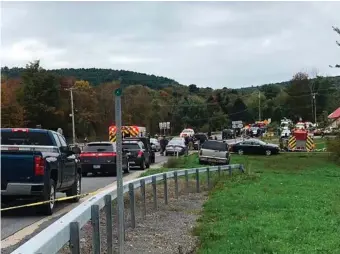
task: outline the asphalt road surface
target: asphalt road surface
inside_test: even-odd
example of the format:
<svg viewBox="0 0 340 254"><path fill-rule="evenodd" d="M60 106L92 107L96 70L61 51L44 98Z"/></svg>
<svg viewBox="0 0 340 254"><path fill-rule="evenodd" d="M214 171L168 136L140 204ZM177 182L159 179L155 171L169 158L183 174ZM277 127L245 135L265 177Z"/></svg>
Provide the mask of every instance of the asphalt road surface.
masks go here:
<svg viewBox="0 0 340 254"><path fill-rule="evenodd" d="M33 207L28 207L26 208L22 208L15 210L6 211L1 213L1 240L2 240L22 229L44 218L46 216L37 215L37 210ZM116 181L116 177L106 176L100 176L93 177L91 175L82 178L82 193L86 193L95 191L108 185ZM57 202L56 205L55 212L59 211L72 203L65 202ZM156 152L156 164L167 161L167 157L158 155L160 154ZM66 195L61 193L56 197L62 197ZM47 226L54 221L51 221L44 225Z"/></svg>

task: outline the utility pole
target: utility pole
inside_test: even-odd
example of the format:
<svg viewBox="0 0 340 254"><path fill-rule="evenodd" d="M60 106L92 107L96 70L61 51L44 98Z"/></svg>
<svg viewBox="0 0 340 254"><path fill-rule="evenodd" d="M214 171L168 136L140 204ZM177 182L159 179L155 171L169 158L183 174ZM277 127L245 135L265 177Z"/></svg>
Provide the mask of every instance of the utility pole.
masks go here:
<svg viewBox="0 0 340 254"><path fill-rule="evenodd" d="M317 93L313 93L312 96L313 96L312 99L313 97L314 107L314 118L315 124L317 124L317 120L316 107L316 97Z"/></svg>
<svg viewBox="0 0 340 254"><path fill-rule="evenodd" d="M75 88L70 87L72 88L67 89L65 89L70 91L71 103L71 109L72 125L72 130L73 140L73 144L77 143L76 142L75 128L75 124L74 109L73 94L73 89Z"/></svg>
<svg viewBox="0 0 340 254"><path fill-rule="evenodd" d="M260 90L258 95L259 101L259 121L261 121L261 95Z"/></svg>
<svg viewBox="0 0 340 254"><path fill-rule="evenodd" d="M124 254L124 211L123 188L123 183L122 160L122 134L121 129L122 125L121 112L121 97L122 91L121 86L114 91L115 97L115 121L117 129L116 136L116 145L117 159L116 163L117 181L117 197L118 219L118 254Z"/></svg>

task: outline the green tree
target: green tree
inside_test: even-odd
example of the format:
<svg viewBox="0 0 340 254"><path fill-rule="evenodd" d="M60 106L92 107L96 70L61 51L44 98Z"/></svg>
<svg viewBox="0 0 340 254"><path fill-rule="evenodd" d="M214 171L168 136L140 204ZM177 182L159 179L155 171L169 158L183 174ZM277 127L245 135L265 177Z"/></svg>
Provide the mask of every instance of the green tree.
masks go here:
<svg viewBox="0 0 340 254"><path fill-rule="evenodd" d="M288 96L286 104L289 114L288 116L296 121L300 118L304 121L312 121L314 117L312 112L313 108L312 103L312 93L315 92L314 88L311 84L309 79L308 74L300 72L293 76L293 78L288 86L286 90Z"/></svg>
<svg viewBox="0 0 340 254"><path fill-rule="evenodd" d="M49 73L40 67L40 61L35 61L26 65L26 68L22 75L22 80L23 86L22 91L20 94L20 99L25 111L25 119L29 127L34 127L39 124L41 124L43 128L53 129L57 129L61 124L63 113L60 109L60 92L59 77L53 73Z"/></svg>

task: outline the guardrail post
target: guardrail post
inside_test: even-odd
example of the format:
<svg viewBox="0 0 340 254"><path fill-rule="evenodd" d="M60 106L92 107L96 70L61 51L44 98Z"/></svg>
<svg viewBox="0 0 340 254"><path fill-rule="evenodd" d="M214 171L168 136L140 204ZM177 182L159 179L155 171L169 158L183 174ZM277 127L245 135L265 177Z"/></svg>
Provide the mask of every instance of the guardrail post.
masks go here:
<svg viewBox="0 0 340 254"><path fill-rule="evenodd" d="M157 200L157 185L156 176L152 176L152 181L153 195L154 209L156 210L158 209Z"/></svg>
<svg viewBox="0 0 340 254"><path fill-rule="evenodd" d="M176 170L174 173L175 188L175 197L177 200L179 196L179 192L178 179L178 175Z"/></svg>
<svg viewBox="0 0 340 254"><path fill-rule="evenodd" d="M218 166L218 175L220 178L221 174L221 166Z"/></svg>
<svg viewBox="0 0 340 254"><path fill-rule="evenodd" d="M185 170L185 175L186 189L187 194L189 191L189 177L188 170Z"/></svg>
<svg viewBox="0 0 340 254"><path fill-rule="evenodd" d="M70 245L71 253L74 254L80 254L80 249L79 224L78 222L71 222L70 225Z"/></svg>
<svg viewBox="0 0 340 254"><path fill-rule="evenodd" d="M210 177L210 169L211 168L207 167L207 180L208 190L212 189L211 188Z"/></svg>
<svg viewBox="0 0 340 254"><path fill-rule="evenodd" d="M143 216L145 220L146 218L146 196L145 181L143 178L141 181L140 179L141 189L142 200L143 210Z"/></svg>
<svg viewBox="0 0 340 254"><path fill-rule="evenodd" d="M112 237L113 239L112 228L112 206L111 195L106 195L105 198L105 205L106 223L107 242L107 252L108 254L112 254L113 252L113 242Z"/></svg>
<svg viewBox="0 0 340 254"><path fill-rule="evenodd" d="M231 177L232 175L232 167L230 165L228 166L229 174Z"/></svg>
<svg viewBox="0 0 340 254"><path fill-rule="evenodd" d="M91 215L92 231L93 247L92 245L93 253L96 254L100 254L100 239L99 220L99 206L97 205L92 205L91 208Z"/></svg>
<svg viewBox="0 0 340 254"><path fill-rule="evenodd" d="M135 212L135 198L134 189L134 185L133 183L129 183L129 194L130 206L131 220L131 224L132 228L135 228L136 223Z"/></svg>
<svg viewBox="0 0 340 254"><path fill-rule="evenodd" d="M199 193L200 192L200 188L199 175L199 169L196 169L196 192Z"/></svg>
<svg viewBox="0 0 340 254"><path fill-rule="evenodd" d="M167 181L167 177L166 173L163 174L164 188L164 199L166 206L168 203L168 194Z"/></svg>

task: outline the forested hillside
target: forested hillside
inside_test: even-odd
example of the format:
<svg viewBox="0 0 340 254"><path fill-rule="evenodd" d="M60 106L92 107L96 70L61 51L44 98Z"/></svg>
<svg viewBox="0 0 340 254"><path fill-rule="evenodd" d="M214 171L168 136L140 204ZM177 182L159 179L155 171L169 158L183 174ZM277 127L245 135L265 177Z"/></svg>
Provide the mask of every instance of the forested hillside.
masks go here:
<svg viewBox="0 0 340 254"><path fill-rule="evenodd" d="M120 79L125 86L141 84L145 85L153 89L161 89L172 84L179 84L176 81L168 78L151 75L135 72L123 70L102 69L96 68L90 68L86 69L82 68L76 69L72 68L68 69L57 69L47 70L47 72L54 73L62 77L72 77L78 80L85 80L89 82L92 86L96 86L100 84L114 81ZM14 68L3 67L1 70L2 76L9 79L18 78L22 75L25 70L24 68Z"/></svg>
<svg viewBox="0 0 340 254"><path fill-rule="evenodd" d="M122 105L123 113L123 124L127 125L132 124L146 126L151 133L158 133L158 122L170 120L173 134L178 133L183 127L192 127L199 131L216 130L230 126L230 120L240 120L249 123L259 119L271 118L273 122L277 122L283 117L289 117L296 120L300 117L305 120L314 121L314 107L312 107L312 93L316 93L316 113L318 122L323 122L327 119L327 115L340 106L340 77L318 77L311 80L306 73L293 74L290 81L274 84L238 89L229 89L227 83L223 89L199 88L195 85L184 86L171 79L132 72L97 69L77 69L45 70L40 66L39 62L29 63L26 69L14 68L2 68L1 113L2 127L34 127L39 123L44 128L53 129L62 128L67 136L71 136L70 99L70 93L67 88L74 87L74 96L76 131L78 138L86 136L101 139L107 139L108 126L114 123L114 99L113 92L120 82L123 87Z"/></svg>

